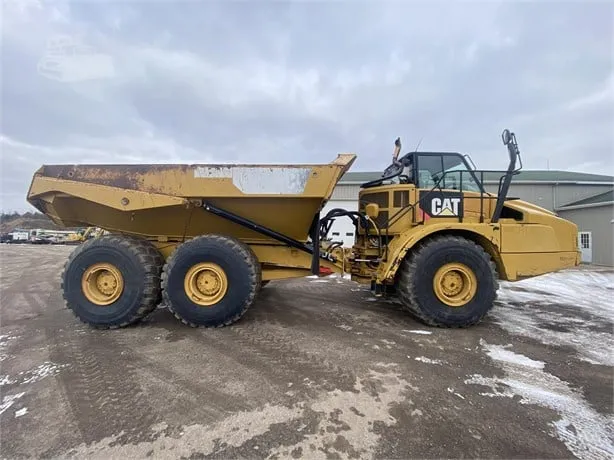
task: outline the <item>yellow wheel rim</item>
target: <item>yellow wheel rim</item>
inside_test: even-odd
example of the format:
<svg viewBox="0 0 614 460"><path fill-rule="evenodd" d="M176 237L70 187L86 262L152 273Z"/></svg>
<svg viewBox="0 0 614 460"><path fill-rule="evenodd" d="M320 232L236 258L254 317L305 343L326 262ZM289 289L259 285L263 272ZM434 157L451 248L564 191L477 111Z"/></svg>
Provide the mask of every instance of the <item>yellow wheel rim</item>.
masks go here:
<svg viewBox="0 0 614 460"><path fill-rule="evenodd" d="M477 289L477 279L474 273L470 268L463 264L457 263L448 263L440 268L436 273L433 280L433 285L434 291L438 299L445 304L451 307L462 307L472 300L476 293Z"/></svg>
<svg viewBox="0 0 614 460"><path fill-rule="evenodd" d="M88 300L94 304L101 306L106 306L111 304L117 300L122 294L124 287L124 281L120 271L114 265L107 263L98 263L87 268L83 274L81 284L83 293Z"/></svg>
<svg viewBox="0 0 614 460"><path fill-rule="evenodd" d="M194 303L206 307L214 305L220 301L226 293L228 288L228 279L223 269L218 265L211 263L200 263L193 266L187 273L184 280L184 288L187 295Z"/></svg>

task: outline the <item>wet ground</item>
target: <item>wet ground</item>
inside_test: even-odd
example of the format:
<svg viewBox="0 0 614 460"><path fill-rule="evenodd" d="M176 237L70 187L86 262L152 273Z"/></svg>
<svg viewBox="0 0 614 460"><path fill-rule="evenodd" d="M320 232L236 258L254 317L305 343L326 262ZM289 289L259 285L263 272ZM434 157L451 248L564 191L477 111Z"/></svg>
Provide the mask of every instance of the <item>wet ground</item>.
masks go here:
<svg viewBox="0 0 614 460"><path fill-rule="evenodd" d="M2 457L177 458L568 458L605 459L614 456L613 366L614 274L611 270L585 268L503 286L497 307L483 324L466 330L433 329L416 322L393 303L374 299L368 291L344 278L304 279L272 283L263 290L258 302L238 324L217 330L195 330L182 325L161 307L139 326L113 331L95 331L77 321L63 306L58 277L71 246L0 245L1 272L0 353L0 432Z"/></svg>

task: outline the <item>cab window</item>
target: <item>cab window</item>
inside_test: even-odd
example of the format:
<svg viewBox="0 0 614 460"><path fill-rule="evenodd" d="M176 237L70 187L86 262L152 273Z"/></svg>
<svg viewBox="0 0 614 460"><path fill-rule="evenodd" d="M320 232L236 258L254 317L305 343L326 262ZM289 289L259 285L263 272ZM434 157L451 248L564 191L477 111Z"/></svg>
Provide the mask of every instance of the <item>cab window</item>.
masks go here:
<svg viewBox="0 0 614 460"><path fill-rule="evenodd" d="M424 189L431 189L437 185L443 189L464 191L480 191L480 187L473 177L462 158L456 155L421 155L418 160L418 187ZM462 190L461 189L461 173L462 175Z"/></svg>
<svg viewBox="0 0 614 460"><path fill-rule="evenodd" d="M448 155L443 157L443 166L445 174L444 179L444 188L457 190L466 191L474 191L479 192L480 188L474 177L470 172L462 158L455 156ZM462 176L462 190L461 189L461 174Z"/></svg>

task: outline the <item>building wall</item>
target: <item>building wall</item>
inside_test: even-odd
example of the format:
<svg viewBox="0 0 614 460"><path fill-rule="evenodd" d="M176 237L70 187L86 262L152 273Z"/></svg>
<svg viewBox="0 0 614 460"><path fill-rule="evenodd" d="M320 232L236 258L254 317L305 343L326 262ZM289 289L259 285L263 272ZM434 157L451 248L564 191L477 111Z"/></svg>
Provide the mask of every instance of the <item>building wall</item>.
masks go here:
<svg viewBox="0 0 614 460"><path fill-rule="evenodd" d="M606 205L602 206L568 210L559 210L558 214L563 218L571 221L577 224L579 232L592 232L592 260L594 264L610 266L614 266L614 246L613 237L614 224L612 223L614 219L614 205Z"/></svg>
<svg viewBox="0 0 614 460"><path fill-rule="evenodd" d="M340 200L357 201L360 189L360 185L347 184L339 183L334 189L330 200Z"/></svg>
<svg viewBox="0 0 614 460"><path fill-rule="evenodd" d="M350 247L354 245L355 232L355 228L352 221L349 217L340 217L335 219L328 237L335 241L343 241L343 245L346 247ZM357 211L358 209L356 198L352 200L331 200L326 204L321 213L322 218L326 213L335 208L341 208L350 211Z"/></svg>
<svg viewBox="0 0 614 460"><path fill-rule="evenodd" d="M563 184L515 184L512 182L508 196L512 197L516 197L522 200L527 201L552 211L557 207L592 196L605 192L611 189L613 185L597 185ZM487 184L485 187L488 192L497 193L498 185L494 184Z"/></svg>

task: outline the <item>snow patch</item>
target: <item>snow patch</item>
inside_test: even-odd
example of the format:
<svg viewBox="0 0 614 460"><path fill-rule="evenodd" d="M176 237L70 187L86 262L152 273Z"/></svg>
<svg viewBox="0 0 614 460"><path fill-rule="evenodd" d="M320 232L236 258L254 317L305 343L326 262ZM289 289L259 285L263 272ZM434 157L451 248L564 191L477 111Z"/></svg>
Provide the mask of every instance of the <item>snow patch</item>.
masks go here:
<svg viewBox="0 0 614 460"><path fill-rule="evenodd" d="M614 355L610 350L614 349L614 336L610 333L599 332L589 329L598 323L582 320L581 322L573 321L567 316L554 314L550 312L541 310L529 304L525 305L504 305L498 306L492 310L492 317L503 329L512 334L531 338L545 345L565 347L571 346L577 351L579 359L594 364L600 364L614 366ZM541 324L552 324L559 325L569 330L555 330Z"/></svg>
<svg viewBox="0 0 614 460"><path fill-rule="evenodd" d="M7 375L2 375L4 376L0 376L0 386L9 385L15 383L16 383L16 381L12 379Z"/></svg>
<svg viewBox="0 0 614 460"><path fill-rule="evenodd" d="M537 368L538 369L543 369L545 364L544 362L531 359L523 355L507 350L503 347L498 345L487 346L487 354L494 360L517 365ZM485 345L485 343L481 338L480 342Z"/></svg>
<svg viewBox="0 0 614 460"><path fill-rule="evenodd" d="M19 399L25 395L25 392L23 392L13 395L6 395L4 396L1 404L0 405L0 414L4 413L7 410L15 403L15 401Z"/></svg>
<svg viewBox="0 0 614 460"><path fill-rule="evenodd" d="M351 326L344 324L340 325L337 325L336 327L346 331L351 331L353 328Z"/></svg>
<svg viewBox="0 0 614 460"><path fill-rule="evenodd" d="M431 335L432 333L431 331L419 330L402 330L402 332L417 334L424 335Z"/></svg>
<svg viewBox="0 0 614 460"><path fill-rule="evenodd" d="M545 345L559 346L563 347L572 346L581 360L594 364L614 366L614 354L610 350L614 349L614 336L611 332L614 322L614 304L611 290L614 285L614 273L583 270L568 270L512 283L502 282L498 298L498 304L491 313L494 320L509 333L534 339ZM555 311L559 304L561 311ZM587 314L593 318L586 319Z"/></svg>
<svg viewBox="0 0 614 460"><path fill-rule="evenodd" d="M458 393L454 391L454 389L448 386L447 391L464 400L465 398L465 397Z"/></svg>
<svg viewBox="0 0 614 460"><path fill-rule="evenodd" d="M585 270L567 270L563 272L546 274L541 276L513 283L505 283L506 289L501 289L501 300L518 300L550 302L554 300L588 312L592 315L614 323L614 303L610 301L612 297L611 290L614 286L614 273L600 272ZM524 292L517 289L525 289L531 292Z"/></svg>
<svg viewBox="0 0 614 460"><path fill-rule="evenodd" d="M464 383L490 387L493 392L480 394L491 397L521 397L520 404L536 404L554 410L560 415L560 419L553 423L554 435L565 444L569 451L579 458L593 459L614 458L614 436L612 430L612 418L603 416L591 408L579 393L572 389L568 383L544 371L543 363L504 349L500 346L481 342L488 355L501 364L505 374L505 378L474 375Z"/></svg>
<svg viewBox="0 0 614 460"><path fill-rule="evenodd" d="M9 357L5 354L5 350L9 342L19 337L14 335L8 334L3 334L5 335L0 335L0 363Z"/></svg>
<svg viewBox="0 0 614 460"><path fill-rule="evenodd" d="M67 364L60 365L50 362L44 362L44 363L31 370L19 372L17 376L12 377L7 375L0 378L0 386L8 385L17 383L21 385L24 384L35 383L47 377L57 375L63 367L67 367Z"/></svg>
<svg viewBox="0 0 614 460"><path fill-rule="evenodd" d="M440 365L444 363L440 360L432 359L422 356L418 357L416 357L415 360L418 361L431 364L436 364Z"/></svg>
<svg viewBox="0 0 614 460"><path fill-rule="evenodd" d="M25 415L28 411L28 409L27 408L23 408L16 411L15 412L15 418L21 417L21 416Z"/></svg>
<svg viewBox="0 0 614 460"><path fill-rule="evenodd" d="M41 380L44 378L58 374L61 368L67 367L67 365L60 365L50 362L45 362L32 370L25 372L25 378L19 383L22 384L33 383Z"/></svg>

